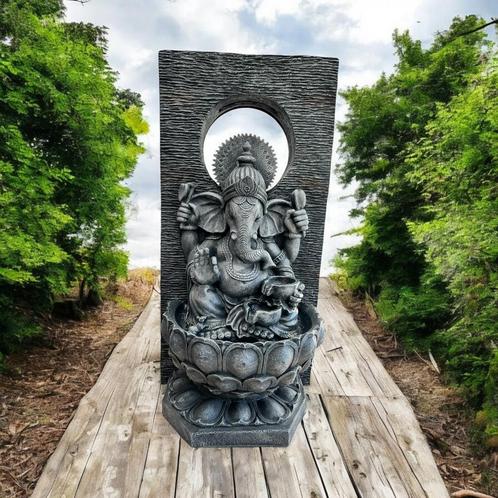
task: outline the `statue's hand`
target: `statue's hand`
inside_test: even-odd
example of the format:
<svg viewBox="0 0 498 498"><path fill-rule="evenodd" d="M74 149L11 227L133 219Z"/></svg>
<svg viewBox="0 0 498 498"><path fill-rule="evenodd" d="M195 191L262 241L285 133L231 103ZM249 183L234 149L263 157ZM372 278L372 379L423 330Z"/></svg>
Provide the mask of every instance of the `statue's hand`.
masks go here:
<svg viewBox="0 0 498 498"><path fill-rule="evenodd" d="M220 273L216 256L210 257L208 248L204 248L196 251L190 269L190 276L195 283L201 285L211 285L219 280Z"/></svg>
<svg viewBox="0 0 498 498"><path fill-rule="evenodd" d="M192 205L184 202L181 202L177 212L177 220L180 224L180 229L193 229L197 228L197 217L194 212Z"/></svg>
<svg viewBox="0 0 498 498"><path fill-rule="evenodd" d="M286 213L284 220L284 224L289 234L301 234L307 231L309 225L309 221L307 213L305 209L295 210L290 208Z"/></svg>
<svg viewBox="0 0 498 498"><path fill-rule="evenodd" d="M289 298L288 303L291 309L295 309L299 304L302 300L304 296L304 292L305 286L303 283L299 283L294 292Z"/></svg>

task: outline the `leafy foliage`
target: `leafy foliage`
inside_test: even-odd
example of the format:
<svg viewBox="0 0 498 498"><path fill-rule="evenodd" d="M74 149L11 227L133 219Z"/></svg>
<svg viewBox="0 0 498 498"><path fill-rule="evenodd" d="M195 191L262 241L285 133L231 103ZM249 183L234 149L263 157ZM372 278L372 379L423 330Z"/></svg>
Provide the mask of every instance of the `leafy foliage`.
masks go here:
<svg viewBox="0 0 498 498"><path fill-rule="evenodd" d="M75 282L80 282L82 289L98 293L100 279L126 273L127 257L120 247L125 240L125 202L130 192L122 181L130 176L143 149L136 136L148 130L141 114L142 102L136 93L116 89L116 76L105 59L105 29L88 24L62 22L63 5L59 0L2 1L0 20L0 236L0 351L5 352L33 333L32 311L49 310L54 296L63 293Z"/></svg>
<svg viewBox="0 0 498 498"><path fill-rule="evenodd" d="M455 20L447 32L437 34L432 45L425 49L407 33L394 33L394 44L399 61L392 76L383 76L372 87L348 89L344 94L350 108L346 121L340 127L342 134L341 148L345 162L337 168L343 183L358 182L357 197L360 205L355 214L364 217L359 231L363 237L359 245L343 251L337 262L350 287L357 291L367 291L376 298L378 312L389 328L403 336L407 345L433 347L445 363L447 374L462 387L472 403L489 414L486 432L494 434L498 425L496 381L490 381L498 340L498 163L496 134L498 130L498 73L496 52L482 31L459 37L483 21L473 16Z"/></svg>

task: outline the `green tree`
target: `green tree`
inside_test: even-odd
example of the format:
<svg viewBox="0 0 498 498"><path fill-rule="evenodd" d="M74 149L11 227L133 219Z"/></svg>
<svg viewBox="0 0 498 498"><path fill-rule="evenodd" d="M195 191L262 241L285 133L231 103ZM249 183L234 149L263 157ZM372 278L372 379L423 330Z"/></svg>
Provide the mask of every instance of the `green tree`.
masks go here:
<svg viewBox="0 0 498 498"><path fill-rule="evenodd" d="M478 405L483 404L489 436L498 436L498 396L496 371L498 367L498 94L498 58L496 52L483 60L481 72L473 79L466 90L452 99L449 104L439 106L436 117L426 126L427 136L413 147L409 161L414 166L408 178L422 191L426 221L408 222L408 227L415 240L424 250L425 257L431 268L447 285L454 309L451 323L434 337L454 379L464 386L469 397Z"/></svg>
<svg viewBox="0 0 498 498"><path fill-rule="evenodd" d="M372 87L350 88L342 94L350 107L345 122L339 125L341 135L340 152L345 161L336 168L340 179L345 185L355 181L359 185L356 195L360 206L353 214L364 218L360 232L363 237L360 245L344 252L348 257L348 273L354 288L366 289L375 294L392 284L395 288L417 286L425 270L424 260L408 232L405 220L418 215L418 208L423 204L419 190L405 175L413 168L406 160L409 145L425 135L425 127L436 111L438 103L445 103L467 86L470 76L478 72L484 36L481 32L454 39L456 34L479 24L480 20L473 15L463 20L456 18L448 31L437 35L430 49L423 49L420 41L412 40L408 33L394 33L393 39L398 61L394 73L390 76L383 75Z"/></svg>
<svg viewBox="0 0 498 498"><path fill-rule="evenodd" d="M447 372L465 388L470 400L478 407L484 400L487 381L496 341L496 289L496 209L496 177L489 172L496 168L496 114L491 111L493 103L496 107L493 49L484 32L480 30L461 36L482 24L482 20L473 15L461 19L456 17L447 31L437 34L430 47L425 48L407 33L394 33L393 39L398 62L392 75L383 75L370 87L348 89L343 94L350 107L345 122L340 125L342 162L336 169L343 184L357 183L358 208L352 214L363 218L358 232L363 236L359 244L342 252L337 260L337 267L353 290L369 292L375 299L378 313L390 329L403 336L406 346L437 346L442 359L447 361Z"/></svg>
<svg viewBox="0 0 498 498"><path fill-rule="evenodd" d="M95 295L100 291L100 279L122 274L126 271L127 257L123 250L126 200L130 191L122 182L132 174L138 157L144 150L136 136L147 131L147 125L142 118L140 97L132 92L116 88L116 74L107 64L105 29L88 24L62 22L63 4L57 0L2 1L0 16L0 220L0 352L4 352L33 332L32 311L49 308L54 296L66 291L70 285L79 282Z"/></svg>

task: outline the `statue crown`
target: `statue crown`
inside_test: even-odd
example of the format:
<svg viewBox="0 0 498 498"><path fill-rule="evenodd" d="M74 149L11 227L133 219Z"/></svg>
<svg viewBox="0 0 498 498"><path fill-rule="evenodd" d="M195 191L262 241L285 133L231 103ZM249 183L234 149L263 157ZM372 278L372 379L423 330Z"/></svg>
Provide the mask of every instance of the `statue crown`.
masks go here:
<svg viewBox="0 0 498 498"><path fill-rule="evenodd" d="M247 140L243 145L243 151L242 155L237 158L238 165L240 166L244 164L249 164L253 166L253 168L256 161L256 160L252 154L251 151L251 144Z"/></svg>
<svg viewBox="0 0 498 498"><path fill-rule="evenodd" d="M220 186L225 202L236 196L250 196L259 199L265 206L267 202L267 195L266 190L273 180L276 169L276 160L274 152L271 146L258 136L251 134L240 134L230 138L220 146L215 156L214 169L216 178Z"/></svg>
<svg viewBox="0 0 498 498"><path fill-rule="evenodd" d="M254 197L258 199L266 206L267 201L266 184L262 175L255 167L256 160L251 152L251 144L247 140L243 145L242 155L237 157L237 166L229 174L221 185L222 189L223 197L226 202L232 198L238 196Z"/></svg>

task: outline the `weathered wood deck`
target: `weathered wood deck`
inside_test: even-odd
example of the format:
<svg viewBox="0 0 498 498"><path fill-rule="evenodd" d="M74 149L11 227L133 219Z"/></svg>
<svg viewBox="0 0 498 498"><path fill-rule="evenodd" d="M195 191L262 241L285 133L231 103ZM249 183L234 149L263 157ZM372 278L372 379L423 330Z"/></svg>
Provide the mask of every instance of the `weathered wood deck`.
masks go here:
<svg viewBox="0 0 498 498"><path fill-rule="evenodd" d="M159 299L156 292L133 328L115 349L96 384L83 399L56 450L48 462L34 492L33 497L162 497L195 498L199 497L276 498L312 497L419 497L442 498L448 495L429 448L408 402L367 343L352 318L335 295L329 283L323 279L320 294L319 310L327 328L327 337L316 356L309 393L309 409L289 448L193 449L180 439L161 415L160 405L162 390L159 384Z"/></svg>

